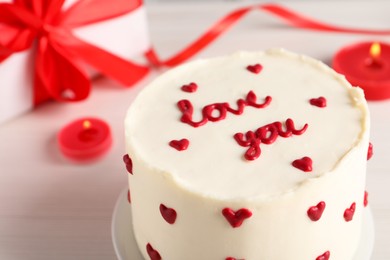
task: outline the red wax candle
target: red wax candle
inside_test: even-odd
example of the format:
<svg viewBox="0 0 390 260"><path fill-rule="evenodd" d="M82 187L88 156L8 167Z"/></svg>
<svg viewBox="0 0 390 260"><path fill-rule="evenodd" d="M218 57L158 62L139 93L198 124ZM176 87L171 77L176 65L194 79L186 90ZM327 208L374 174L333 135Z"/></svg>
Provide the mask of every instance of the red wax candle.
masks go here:
<svg viewBox="0 0 390 260"><path fill-rule="evenodd" d="M107 123L97 118L83 118L72 122L62 128L58 135L58 142L61 152L67 157L77 161L88 161L99 157L109 150L112 143L111 131Z"/></svg>
<svg viewBox="0 0 390 260"><path fill-rule="evenodd" d="M338 52L336 54L333 60L333 68L338 72L345 75L346 79L354 86L360 86L364 91L367 100L378 100L390 98L390 45L384 43L372 42L364 42L345 47Z"/></svg>

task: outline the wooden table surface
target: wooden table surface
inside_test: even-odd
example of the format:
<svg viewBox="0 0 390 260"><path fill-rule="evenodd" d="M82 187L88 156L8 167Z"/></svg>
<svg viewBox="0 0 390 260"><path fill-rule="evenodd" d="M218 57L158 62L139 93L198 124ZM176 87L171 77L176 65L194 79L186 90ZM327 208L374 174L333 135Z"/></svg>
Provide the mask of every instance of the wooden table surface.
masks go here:
<svg viewBox="0 0 390 260"><path fill-rule="evenodd" d="M124 154L123 120L127 109L138 92L161 71L154 71L149 77L130 89L126 89L107 79L95 80L92 94L87 101L74 104L50 103L0 126L0 259L11 260L60 260L64 259L83 260L99 260L116 259L111 240L110 229L112 212L118 196L127 186L127 175L120 157ZM195 58L216 56L240 50L260 50L272 47L281 47L315 57L329 63L334 53L343 45L364 40L381 40L390 42L390 37L379 37L308 31L287 27L279 19L256 10L226 34L199 54ZM390 101L369 102L372 124L371 139L376 153L368 165L367 188L376 226L376 240L372 260L386 260L390 259L390 161ZM163 57L167 57L183 47L227 12L248 2L214 3L187 2L181 4L160 2L147 5L152 40L157 50ZM96 116L105 120L111 125L114 138L113 147L105 157L95 163L82 165L69 162L61 156L56 145L56 134L61 127L74 119L89 115ZM321 20L340 25L368 28L390 28L390 2L382 1L369 2L345 1L290 2L284 5Z"/></svg>

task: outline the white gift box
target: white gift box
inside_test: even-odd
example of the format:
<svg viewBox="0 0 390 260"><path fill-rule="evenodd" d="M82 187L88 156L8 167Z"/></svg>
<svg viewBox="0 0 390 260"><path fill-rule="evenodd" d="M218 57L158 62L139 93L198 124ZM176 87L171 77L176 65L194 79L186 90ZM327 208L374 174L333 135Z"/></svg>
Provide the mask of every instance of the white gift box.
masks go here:
<svg viewBox="0 0 390 260"><path fill-rule="evenodd" d="M129 13L118 17L74 29L72 33L79 38L127 60L133 58L142 54L150 48L150 44L146 18L145 7L141 6ZM33 48L26 51L14 53L0 64L0 124L30 110L34 107L33 100L33 73L34 69L33 64L34 53ZM79 0L66 0L63 8L64 10ZM91 76L97 72L92 72L88 67L88 74ZM9 0L0 0L0 2L13 2ZM115 0L112 0L114 5Z"/></svg>

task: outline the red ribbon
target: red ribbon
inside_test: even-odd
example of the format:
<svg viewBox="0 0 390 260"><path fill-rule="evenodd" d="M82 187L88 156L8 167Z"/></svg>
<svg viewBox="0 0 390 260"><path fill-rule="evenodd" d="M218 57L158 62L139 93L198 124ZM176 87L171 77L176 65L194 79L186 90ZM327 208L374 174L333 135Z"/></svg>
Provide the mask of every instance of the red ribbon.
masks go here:
<svg viewBox="0 0 390 260"><path fill-rule="evenodd" d="M390 30L373 30L352 28L340 27L326 24L304 16L296 12L294 12L284 7L274 4L265 4L261 5L257 5L236 9L225 16L211 27L201 36L188 46L170 58L164 61L160 59L153 48L152 48L145 54L150 63L156 66L175 66L189 59L211 43L243 18L249 13L256 10L265 11L283 20L293 27L304 29L319 31L345 33L376 35L390 35Z"/></svg>
<svg viewBox="0 0 390 260"><path fill-rule="evenodd" d="M77 65L80 60L93 67L101 73L126 85L133 85L148 73L149 67L136 64L122 59L102 49L83 41L72 34L71 29L120 16L131 12L142 5L142 0L80 0L66 11L62 11L62 6L65 0L14 0L13 4L0 3L0 62L9 57L12 53L29 49L33 47L36 39L37 45L37 51L35 60L34 105L49 98L61 101L77 101L86 98L90 91L90 82L86 75ZM266 4L246 7L235 10L224 17L210 28L194 42L170 58L164 61L160 59L152 47L145 55L152 66L175 66L189 59L211 43L250 12L256 10L261 10L269 13L285 21L292 27L319 31L377 35L390 35L390 30L370 30L332 26L307 17L275 4Z"/></svg>
<svg viewBox="0 0 390 260"><path fill-rule="evenodd" d="M37 50L35 61L34 94L34 105L50 98L60 101L78 101L86 98L90 91L90 82L87 76L78 66L77 61L81 61L96 69L101 73L126 85L132 85L148 73L149 69L118 57L102 49L88 43L74 36L70 31L74 28L106 20L129 13L142 5L142 0L115 0L114 4L112 0L80 0L64 12L62 8L65 0L14 0L13 4L7 3L0 3L0 62L10 56L12 53L29 49L36 45Z"/></svg>

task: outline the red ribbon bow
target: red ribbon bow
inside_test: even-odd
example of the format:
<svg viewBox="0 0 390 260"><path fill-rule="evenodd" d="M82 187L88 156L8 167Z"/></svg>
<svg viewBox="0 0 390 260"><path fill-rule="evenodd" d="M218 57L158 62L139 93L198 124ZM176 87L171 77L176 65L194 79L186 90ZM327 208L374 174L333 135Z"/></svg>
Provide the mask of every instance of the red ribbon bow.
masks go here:
<svg viewBox="0 0 390 260"><path fill-rule="evenodd" d="M84 62L103 74L116 80L125 85L132 85L149 72L147 67L138 65L120 58L102 49L88 43L74 36L71 31L74 28L106 20L129 13L142 5L142 0L116 0L114 5L111 0L80 0L65 11L61 10L65 0L14 0L13 3L0 3L0 63L13 53L29 49L36 44L37 51L35 60L34 95L34 105L50 98L60 101L76 101L84 99L88 96L91 87L88 77L78 66L80 61Z"/></svg>

